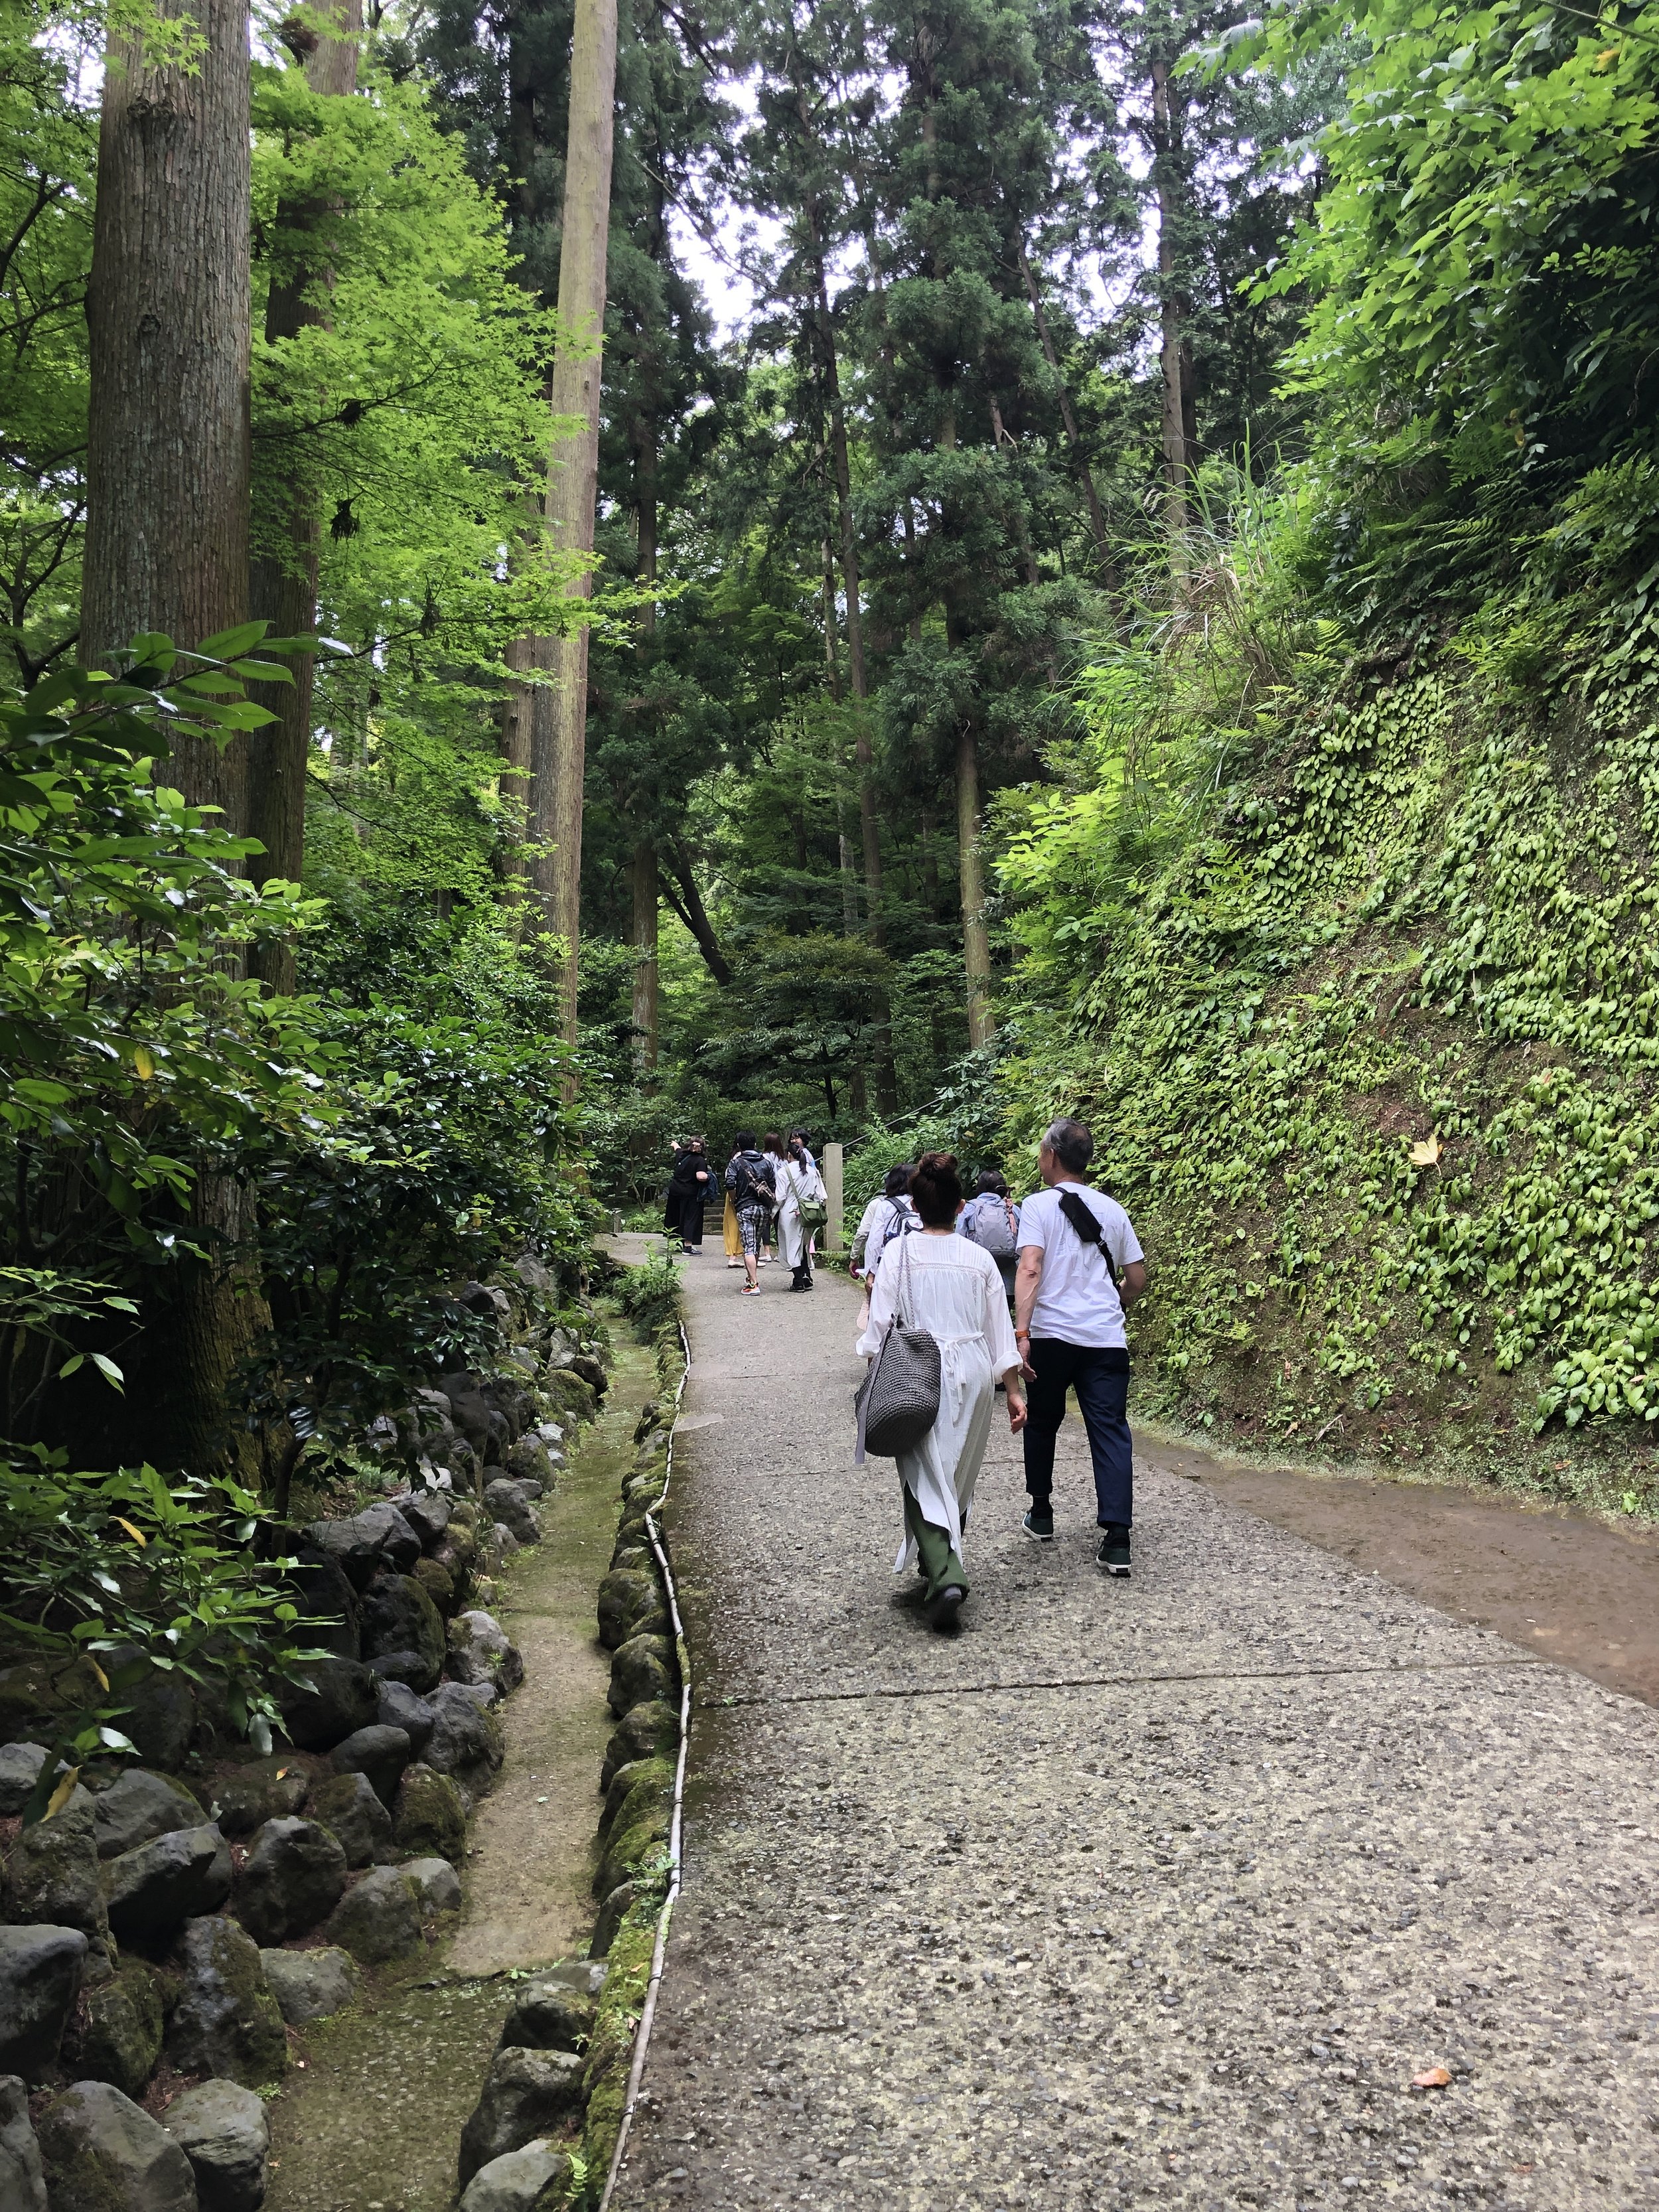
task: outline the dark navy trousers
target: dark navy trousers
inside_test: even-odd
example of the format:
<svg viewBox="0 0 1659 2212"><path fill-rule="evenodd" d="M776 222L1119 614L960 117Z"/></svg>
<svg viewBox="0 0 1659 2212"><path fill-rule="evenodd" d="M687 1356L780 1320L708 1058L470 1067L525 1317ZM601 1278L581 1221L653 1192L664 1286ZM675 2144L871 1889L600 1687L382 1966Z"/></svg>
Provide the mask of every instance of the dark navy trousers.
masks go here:
<svg viewBox="0 0 1659 2212"><path fill-rule="evenodd" d="M1036 1380L1027 1380L1028 1421L1023 1435L1026 1488L1036 1509L1050 1511L1056 1437L1065 1417L1067 1390L1074 1391L1090 1443L1097 1495L1098 1523L1133 1525L1133 1441L1126 1413L1130 1363L1124 1349L1076 1346L1060 1340L1033 1339L1027 1348Z"/></svg>

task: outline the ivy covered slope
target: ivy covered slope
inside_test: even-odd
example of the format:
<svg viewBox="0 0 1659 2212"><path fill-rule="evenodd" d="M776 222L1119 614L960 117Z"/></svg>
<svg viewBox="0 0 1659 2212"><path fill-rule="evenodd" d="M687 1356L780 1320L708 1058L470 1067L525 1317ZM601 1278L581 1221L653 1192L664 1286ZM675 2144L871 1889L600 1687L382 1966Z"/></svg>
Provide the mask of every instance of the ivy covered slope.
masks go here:
<svg viewBox="0 0 1659 2212"><path fill-rule="evenodd" d="M1066 931L1089 947L1093 978L1079 988L1066 1080L1038 1082L1033 1053L1022 1085L1024 1113L1078 1091L1103 1141L1105 1178L1135 1215L1157 1278L1138 1330L1145 1407L1245 1439L1381 1458L1455 1455L1505 1479L1632 1508L1656 1502L1650 1425L1659 1416L1659 1320L1649 1251L1659 1214L1658 990L1659 709L1650 690L1622 683L1540 703L1454 655L1402 680L1312 686L1259 725L1263 753L1218 819L1143 875L1144 896L1119 906L1061 896L1066 848L1054 817L1016 846L1008 873L1048 897L1024 932L1034 965L1059 957ZM1116 852L1132 869L1148 837L1124 817ZM1063 803L1074 818L1101 803L1094 792Z"/></svg>

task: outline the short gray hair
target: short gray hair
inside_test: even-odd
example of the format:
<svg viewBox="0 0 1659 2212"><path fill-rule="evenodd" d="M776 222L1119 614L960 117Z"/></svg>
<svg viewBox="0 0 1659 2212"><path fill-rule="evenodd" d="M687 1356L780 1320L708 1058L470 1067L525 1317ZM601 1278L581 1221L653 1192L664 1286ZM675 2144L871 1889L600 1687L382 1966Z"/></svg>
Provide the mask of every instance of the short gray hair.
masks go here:
<svg viewBox="0 0 1659 2212"><path fill-rule="evenodd" d="M1081 1176L1086 1170L1093 1156L1094 1142L1090 1128L1077 1120L1062 1117L1052 1121L1041 1141L1044 1149L1051 1151L1061 1166L1073 1175Z"/></svg>

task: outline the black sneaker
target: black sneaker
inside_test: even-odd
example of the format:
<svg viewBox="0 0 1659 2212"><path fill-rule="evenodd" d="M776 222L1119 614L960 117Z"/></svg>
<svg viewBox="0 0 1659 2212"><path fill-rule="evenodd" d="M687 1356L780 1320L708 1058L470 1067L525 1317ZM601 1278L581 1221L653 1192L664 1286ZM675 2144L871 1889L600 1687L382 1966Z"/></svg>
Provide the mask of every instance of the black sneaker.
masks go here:
<svg viewBox="0 0 1659 2212"><path fill-rule="evenodd" d="M1120 1524L1106 1524L1096 1556L1096 1564L1109 1575L1127 1579L1132 1571L1129 1528Z"/></svg>
<svg viewBox="0 0 1659 2212"><path fill-rule="evenodd" d="M927 1602L927 1615L930 1626L936 1630L945 1630L955 1626L967 1595L966 1589L958 1585L945 1585Z"/></svg>
<svg viewBox="0 0 1659 2212"><path fill-rule="evenodd" d="M1022 1528L1030 1538L1039 1542L1046 1543L1054 1541L1054 1522L1052 1512L1042 1512L1033 1507L1023 1516Z"/></svg>

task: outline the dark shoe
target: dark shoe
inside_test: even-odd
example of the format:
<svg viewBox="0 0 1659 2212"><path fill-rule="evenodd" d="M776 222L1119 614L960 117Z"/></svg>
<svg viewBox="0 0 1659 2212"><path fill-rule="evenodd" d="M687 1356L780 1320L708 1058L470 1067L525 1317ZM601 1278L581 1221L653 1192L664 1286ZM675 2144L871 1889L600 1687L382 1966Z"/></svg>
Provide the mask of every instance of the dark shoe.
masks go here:
<svg viewBox="0 0 1659 2212"><path fill-rule="evenodd" d="M1022 1528L1030 1538L1040 1542L1046 1543L1054 1541L1054 1523L1052 1512L1041 1512L1034 1507L1023 1516Z"/></svg>
<svg viewBox="0 0 1659 2212"><path fill-rule="evenodd" d="M944 1587L927 1602L927 1613L930 1626L938 1632L955 1626L968 1592L962 1586L951 1584Z"/></svg>
<svg viewBox="0 0 1659 2212"><path fill-rule="evenodd" d="M1096 1555L1096 1564L1111 1576L1125 1578L1130 1577L1131 1569L1130 1528L1121 1524L1107 1524Z"/></svg>

